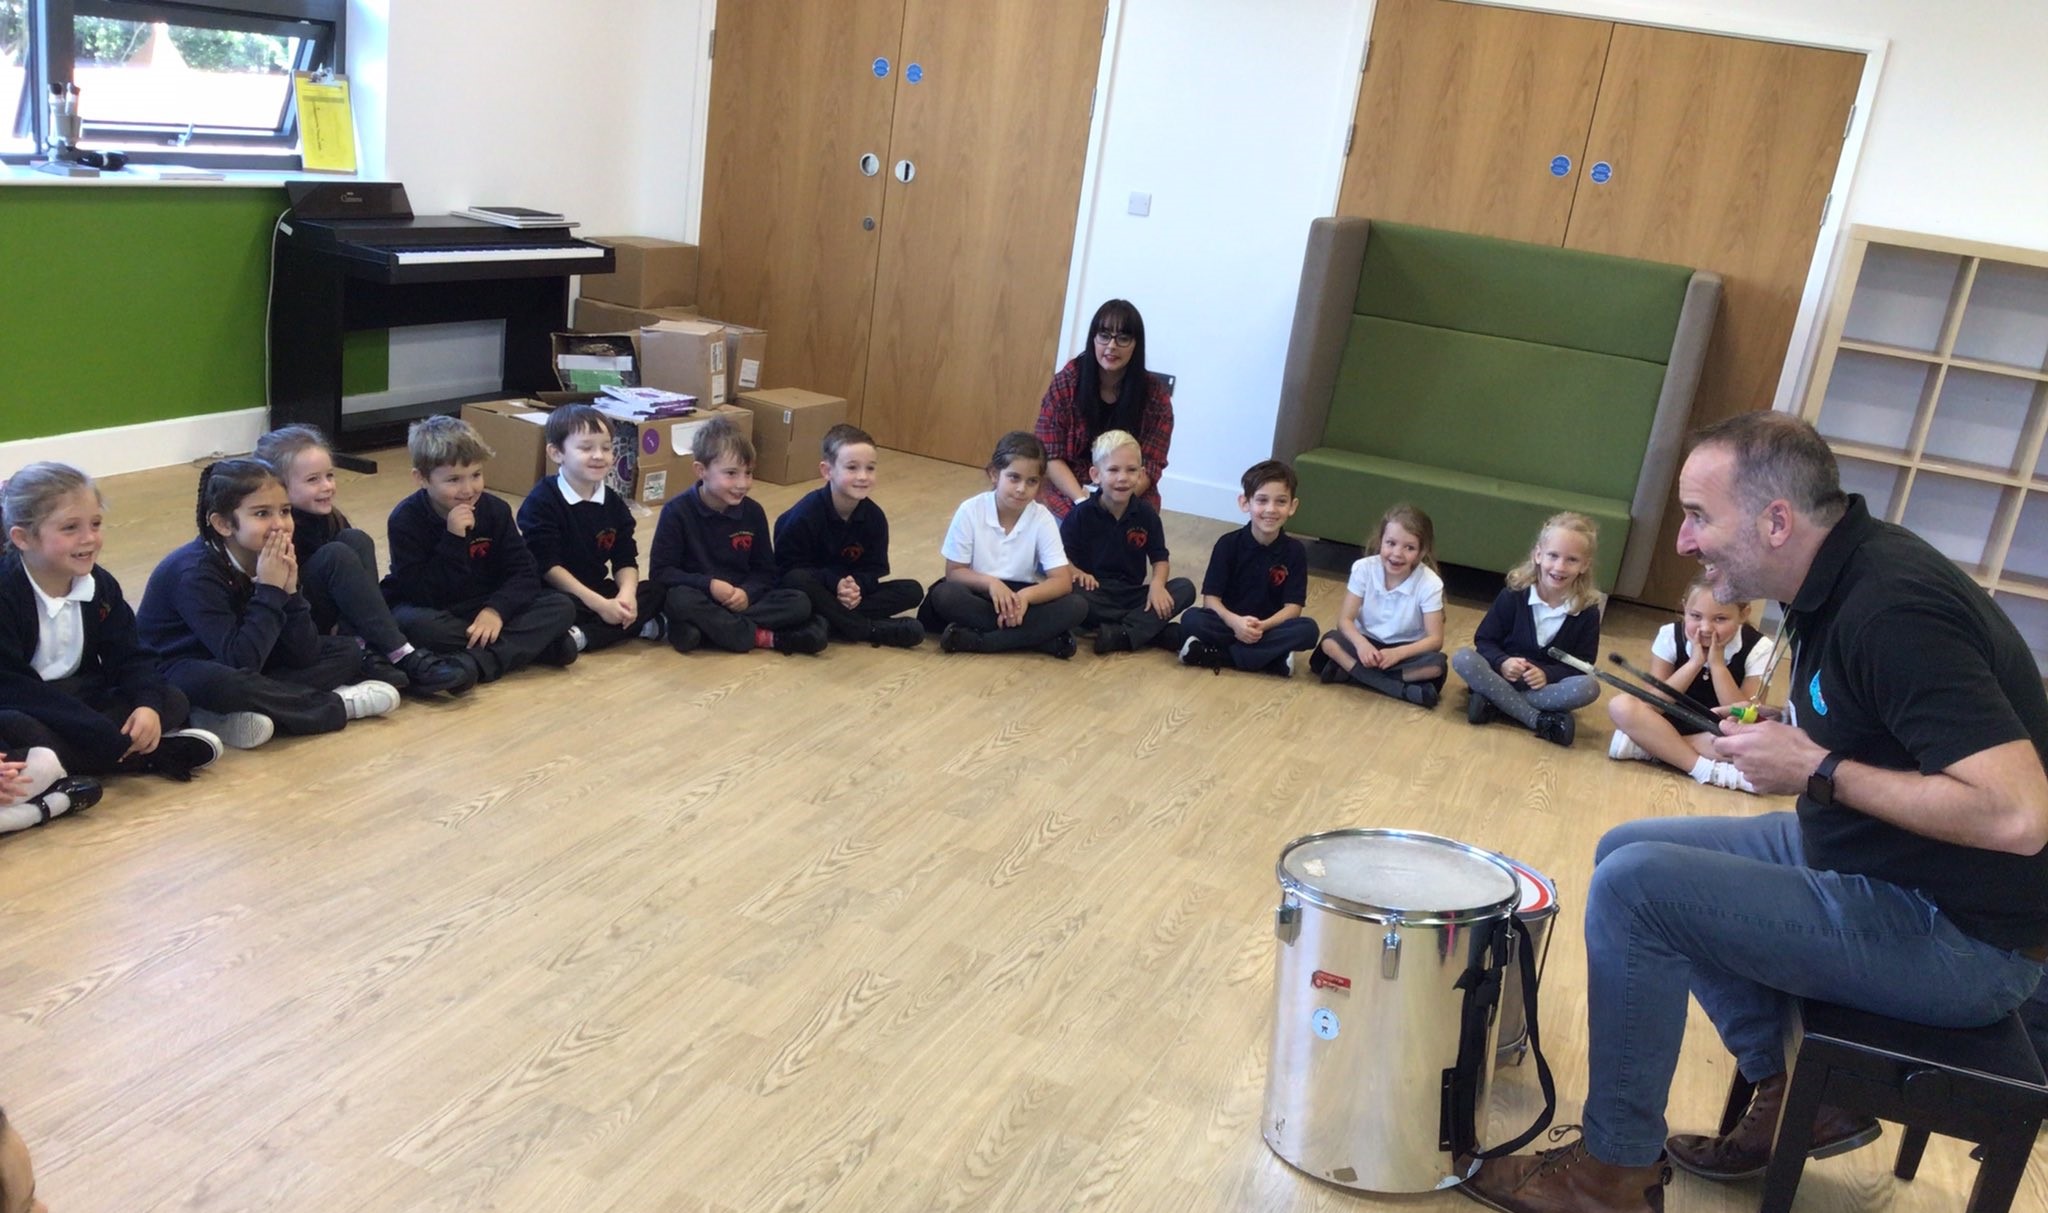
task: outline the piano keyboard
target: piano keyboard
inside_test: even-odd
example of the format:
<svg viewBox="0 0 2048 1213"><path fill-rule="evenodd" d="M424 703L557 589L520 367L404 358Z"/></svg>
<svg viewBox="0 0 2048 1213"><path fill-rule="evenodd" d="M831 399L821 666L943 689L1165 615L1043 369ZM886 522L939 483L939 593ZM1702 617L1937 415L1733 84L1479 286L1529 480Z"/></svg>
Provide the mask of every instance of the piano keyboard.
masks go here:
<svg viewBox="0 0 2048 1213"><path fill-rule="evenodd" d="M603 255L601 250L588 245L566 246L537 246L489 245L478 246L438 248L405 248L391 250L397 265L414 265L551 260L584 260Z"/></svg>

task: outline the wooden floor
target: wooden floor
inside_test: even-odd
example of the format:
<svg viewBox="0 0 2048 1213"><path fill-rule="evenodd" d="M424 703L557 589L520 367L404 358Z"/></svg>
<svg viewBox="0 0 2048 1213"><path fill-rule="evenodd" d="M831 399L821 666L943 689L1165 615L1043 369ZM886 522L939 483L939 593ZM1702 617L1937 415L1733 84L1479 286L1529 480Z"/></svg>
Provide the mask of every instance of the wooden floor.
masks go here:
<svg viewBox="0 0 2048 1213"><path fill-rule="evenodd" d="M45 1197L58 1213L206 1210L721 1213L762 1210L1449 1210L1473 1207L1456 1194L1370 1198L1308 1180L1270 1155L1258 1130L1270 1020L1275 855L1295 835L1349 825L1425 828L1510 853L1556 878L1565 904L1544 980L1545 1030L1571 1121L1584 1088L1582 901L1594 839L1633 816L1781 807L1605 755L1605 711L1588 708L1569 752L1508 726L1466 726L1456 688L1434 714L1341 687L1181 669L1164 654L963 657L846 647L817 658L692 654L641 644L316 737L230 755L192 784L125 780L92 812L0 841L0 1097L33 1146ZM1960 1210L1973 1172L1958 1144L1936 1140L1917 1182L1894 1183L1884 1147L1813 1165L1799 1196L1802 1210ZM155 559L191 535L191 468L111 478L107 564L137 596ZM930 578L951 507L985 482L972 470L888 454L878 497L891 512L898 572ZM1675 1125L1702 1128L1717 1114L1730 1064L1697 1015L1671 1102ZM344 476L343 507L374 533L408 485L400 455L377 477ZM1668 1209L1728 1213L1755 1207L1755 1184L1716 1187L1679 1175ZM1178 570L1196 576L1221 523L1171 517ZM1607 623L1615 647L1641 653L1661 615L1619 605ZM2048 1167L2038 1155L2016 1209L2048 1208ZM1309 610L1329 624L1343 583L1318 574ZM1500 1098L1526 1107L1534 1076L1508 1069ZM1451 608L1451 642L1466 642L1483 603ZM803 490L760 487L771 515Z"/></svg>

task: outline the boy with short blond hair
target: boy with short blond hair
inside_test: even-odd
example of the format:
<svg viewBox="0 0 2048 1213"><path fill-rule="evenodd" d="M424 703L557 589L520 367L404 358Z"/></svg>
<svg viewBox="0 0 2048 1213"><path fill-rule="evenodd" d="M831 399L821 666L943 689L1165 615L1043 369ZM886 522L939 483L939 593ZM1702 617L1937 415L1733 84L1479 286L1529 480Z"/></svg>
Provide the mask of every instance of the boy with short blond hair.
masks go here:
<svg viewBox="0 0 2048 1213"><path fill-rule="evenodd" d="M798 589L780 588L764 509L749 496L755 453L752 443L729 418L715 417L697 429L691 445L697 483L662 507L650 554L650 578L666 589L663 610L668 622L670 643L682 653L706 643L733 653L765 647L783 653L818 653L827 645L827 623L813 614L809 599Z"/></svg>
<svg viewBox="0 0 2048 1213"><path fill-rule="evenodd" d="M1094 650L1099 654L1146 648L1162 637L1172 619L1193 604L1197 592L1188 578L1169 579L1168 552L1161 515L1136 494L1144 475L1143 455L1137 437L1123 430L1109 430L1098 437L1092 447L1089 477L1099 490L1076 504L1061 523L1061 538L1074 573L1075 591L1089 606L1084 626L1096 628ZM1180 647L1177 628L1172 647Z"/></svg>
<svg viewBox="0 0 2048 1213"><path fill-rule="evenodd" d="M589 404L569 404L551 411L544 426L545 451L558 471L535 485L519 508L518 524L544 582L573 601L576 619L567 632L579 651L607 648L636 635L658 640L662 626L660 611L664 595L659 586L640 580L635 520L624 496L608 488L605 481L614 463L613 434L609 419Z"/></svg>
<svg viewBox="0 0 2048 1213"><path fill-rule="evenodd" d="M1296 512L1298 477L1287 463L1267 459L1244 472L1238 505L1249 516L1248 526L1225 534L1215 544L1202 586L1203 604L1185 611L1180 622L1187 638L1180 653L1181 663L1219 671L1225 665L1290 677L1296 652L1314 647L1321 629L1302 613L1307 591L1307 565L1305 545L1285 533L1284 524Z"/></svg>
<svg viewBox="0 0 2048 1213"><path fill-rule="evenodd" d="M511 507L483 489L483 466L494 453L469 424L451 416L434 416L414 423L407 434L414 482L421 487L394 508L387 523L392 569L380 584L393 616L412 644L433 651L456 652L475 669L478 681L489 682L537 660L560 667L574 662L577 650L567 634L574 612L568 598L543 588L533 560L515 524Z"/></svg>

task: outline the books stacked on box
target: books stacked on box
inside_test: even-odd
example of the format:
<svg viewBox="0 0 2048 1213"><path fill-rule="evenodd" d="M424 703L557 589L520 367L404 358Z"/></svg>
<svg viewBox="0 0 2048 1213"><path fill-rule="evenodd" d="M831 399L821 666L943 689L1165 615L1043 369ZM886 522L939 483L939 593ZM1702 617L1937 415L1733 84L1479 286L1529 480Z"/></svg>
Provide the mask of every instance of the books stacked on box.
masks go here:
<svg viewBox="0 0 2048 1213"><path fill-rule="evenodd" d="M541 228L569 229L581 225L559 213L514 206L478 206L458 209L451 212L454 216L474 219L516 229Z"/></svg>

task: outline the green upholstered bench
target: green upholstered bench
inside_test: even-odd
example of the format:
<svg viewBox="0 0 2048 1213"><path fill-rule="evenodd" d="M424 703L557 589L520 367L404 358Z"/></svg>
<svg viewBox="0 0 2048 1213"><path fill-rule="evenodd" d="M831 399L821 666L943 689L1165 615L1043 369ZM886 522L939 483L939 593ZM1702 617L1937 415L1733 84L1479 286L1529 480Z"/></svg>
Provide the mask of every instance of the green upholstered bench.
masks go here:
<svg viewBox="0 0 2048 1213"><path fill-rule="evenodd" d="M1349 543L1369 544L1381 512L1397 501L1410 501L1433 516L1440 560L1503 572L1525 557L1541 520L1562 509L1584 512L1601 524L1601 588L1632 598L1640 592L1657 536L1721 289L1718 276L1670 265L1360 219L1318 219L1311 228L1275 434L1275 456L1295 463L1303 484L1295 531Z"/></svg>

